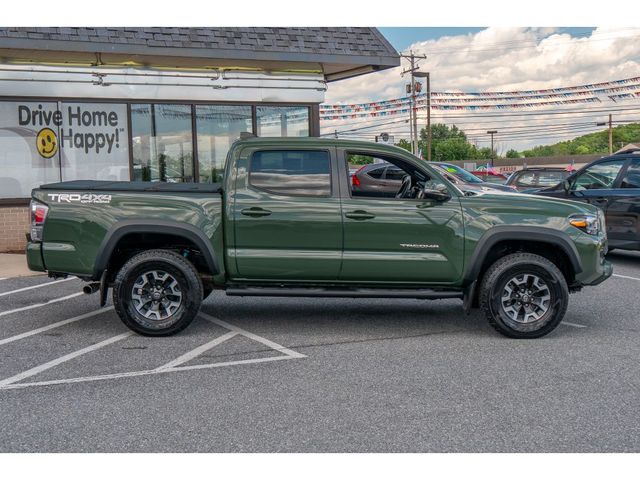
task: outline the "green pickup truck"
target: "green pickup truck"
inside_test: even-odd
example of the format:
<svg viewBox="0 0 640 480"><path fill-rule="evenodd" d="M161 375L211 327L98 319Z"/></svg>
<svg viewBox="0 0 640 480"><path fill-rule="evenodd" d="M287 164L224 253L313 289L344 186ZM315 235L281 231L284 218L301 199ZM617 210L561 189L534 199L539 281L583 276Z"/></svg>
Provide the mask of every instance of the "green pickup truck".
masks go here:
<svg viewBox="0 0 640 480"><path fill-rule="evenodd" d="M88 282L85 293L100 292L100 302L104 306L109 288L113 289L113 304L122 321L136 333L153 336L174 334L185 328L197 314L202 301L216 288L237 296L379 297L388 298L461 299L465 312L479 306L492 326L504 336L535 339L555 329L567 310L569 292L600 283L612 274L611 264L605 260L607 241L603 213L593 206L570 201L510 193L465 192L449 182L424 161L396 147L364 142L311 138L243 138L233 143L228 155L222 184L76 181L45 185L32 191L30 240L26 250L31 270L48 272L50 276L74 275ZM391 162L405 172L397 192L387 189L355 190L348 166L355 162Z"/></svg>

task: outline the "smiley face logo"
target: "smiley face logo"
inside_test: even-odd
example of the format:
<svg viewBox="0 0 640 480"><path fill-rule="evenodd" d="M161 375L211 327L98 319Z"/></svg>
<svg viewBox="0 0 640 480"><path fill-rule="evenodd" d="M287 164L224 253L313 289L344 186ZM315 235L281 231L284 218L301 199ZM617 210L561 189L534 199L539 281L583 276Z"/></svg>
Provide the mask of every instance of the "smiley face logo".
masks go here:
<svg viewBox="0 0 640 480"><path fill-rule="evenodd" d="M55 133L52 129L48 128L43 128L38 132L36 140L37 148L40 155L44 158L50 158L56 154L58 150L58 141L57 137Z"/></svg>

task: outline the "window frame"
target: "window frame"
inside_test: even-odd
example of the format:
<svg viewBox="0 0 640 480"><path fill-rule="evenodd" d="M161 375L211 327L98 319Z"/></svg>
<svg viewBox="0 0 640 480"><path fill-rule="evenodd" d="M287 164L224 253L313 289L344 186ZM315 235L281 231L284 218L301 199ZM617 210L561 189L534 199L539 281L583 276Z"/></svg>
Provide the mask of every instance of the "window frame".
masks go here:
<svg viewBox="0 0 640 480"><path fill-rule="evenodd" d="M338 158L342 158L341 162L347 176L340 174L340 177L344 177L340 181L341 188L345 190L342 194L342 198L358 201L362 200L367 201L372 200L410 202L419 203L429 202L429 199L419 199L386 197L364 196L353 196L351 185L349 181L349 168L348 159L349 155L364 155L382 159L395 165L387 160L388 158L397 160L404 163L410 164L427 175L433 180L437 178L447 189L452 198L463 194L452 183L444 178L436 171L417 164L406 159L397 154L371 150L354 148L346 148L338 149ZM386 177L386 169L384 174Z"/></svg>
<svg viewBox="0 0 640 480"><path fill-rule="evenodd" d="M334 198L337 190L335 187L336 180L333 166L334 160L331 149L325 148L315 148L311 147L305 148L284 148L275 146L272 148L259 148L252 150L247 159L247 167L246 188L253 191L265 193L281 197L306 198L314 198L318 199L325 198ZM328 195L315 195L295 194L278 192L257 186L251 183L251 167L254 155L264 152L321 152L326 153L329 161L329 169L330 191Z"/></svg>

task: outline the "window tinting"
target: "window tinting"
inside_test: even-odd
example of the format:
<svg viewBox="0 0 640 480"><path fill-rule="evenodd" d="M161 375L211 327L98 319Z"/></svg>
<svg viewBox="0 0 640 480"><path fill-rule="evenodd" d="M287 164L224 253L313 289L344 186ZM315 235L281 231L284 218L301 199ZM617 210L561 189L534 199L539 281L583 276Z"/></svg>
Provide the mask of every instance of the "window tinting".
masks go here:
<svg viewBox="0 0 640 480"><path fill-rule="evenodd" d="M320 196L329 196L331 192L330 169L330 158L328 153L323 151L295 151L259 151L254 153L251 158L249 173L249 182L252 186L275 193L285 195Z"/></svg>
<svg viewBox="0 0 640 480"><path fill-rule="evenodd" d="M391 180L402 181L403 179L407 174L405 171L395 166L391 166L387 168L385 175L385 179L387 180Z"/></svg>
<svg viewBox="0 0 640 480"><path fill-rule="evenodd" d="M367 171L366 174L373 178L377 179L381 179L384 173L386 167L379 167L381 168L377 168Z"/></svg>
<svg viewBox="0 0 640 480"><path fill-rule="evenodd" d="M600 163L588 168L577 177L572 188L575 190L596 189L604 189L613 188L616 179L624 163L623 159Z"/></svg>
<svg viewBox="0 0 640 480"><path fill-rule="evenodd" d="M625 175L621 183L621 188L635 188L640 189L640 159L634 159L629 166Z"/></svg>

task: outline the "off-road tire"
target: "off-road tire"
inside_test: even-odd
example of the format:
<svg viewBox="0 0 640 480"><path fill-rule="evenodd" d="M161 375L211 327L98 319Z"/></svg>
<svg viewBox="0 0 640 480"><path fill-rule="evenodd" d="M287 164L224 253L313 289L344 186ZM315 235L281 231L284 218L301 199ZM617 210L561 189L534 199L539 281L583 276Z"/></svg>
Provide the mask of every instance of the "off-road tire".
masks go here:
<svg viewBox="0 0 640 480"><path fill-rule="evenodd" d="M137 333L146 336L167 336L175 334L186 328L192 321L198 313L203 296L203 287L197 271L191 263L179 254L166 250L148 250L135 255L124 264L116 276L113 289L113 301L116 312L126 326ZM146 272L158 271L167 273L176 280L181 297L179 307L172 313L162 320L151 320L147 318L136 309L132 298L134 285L137 279Z"/></svg>
<svg viewBox="0 0 640 480"><path fill-rule="evenodd" d="M529 339L541 337L553 331L562 320L567 310L569 291L565 277L555 264L541 256L529 253L514 253L501 258L491 265L482 278L479 294L479 303L490 325L500 333L511 338ZM511 279L522 274L534 275L546 283L550 296L548 310L538 319L526 324L519 324L511 318L503 307L502 298L505 288Z"/></svg>

